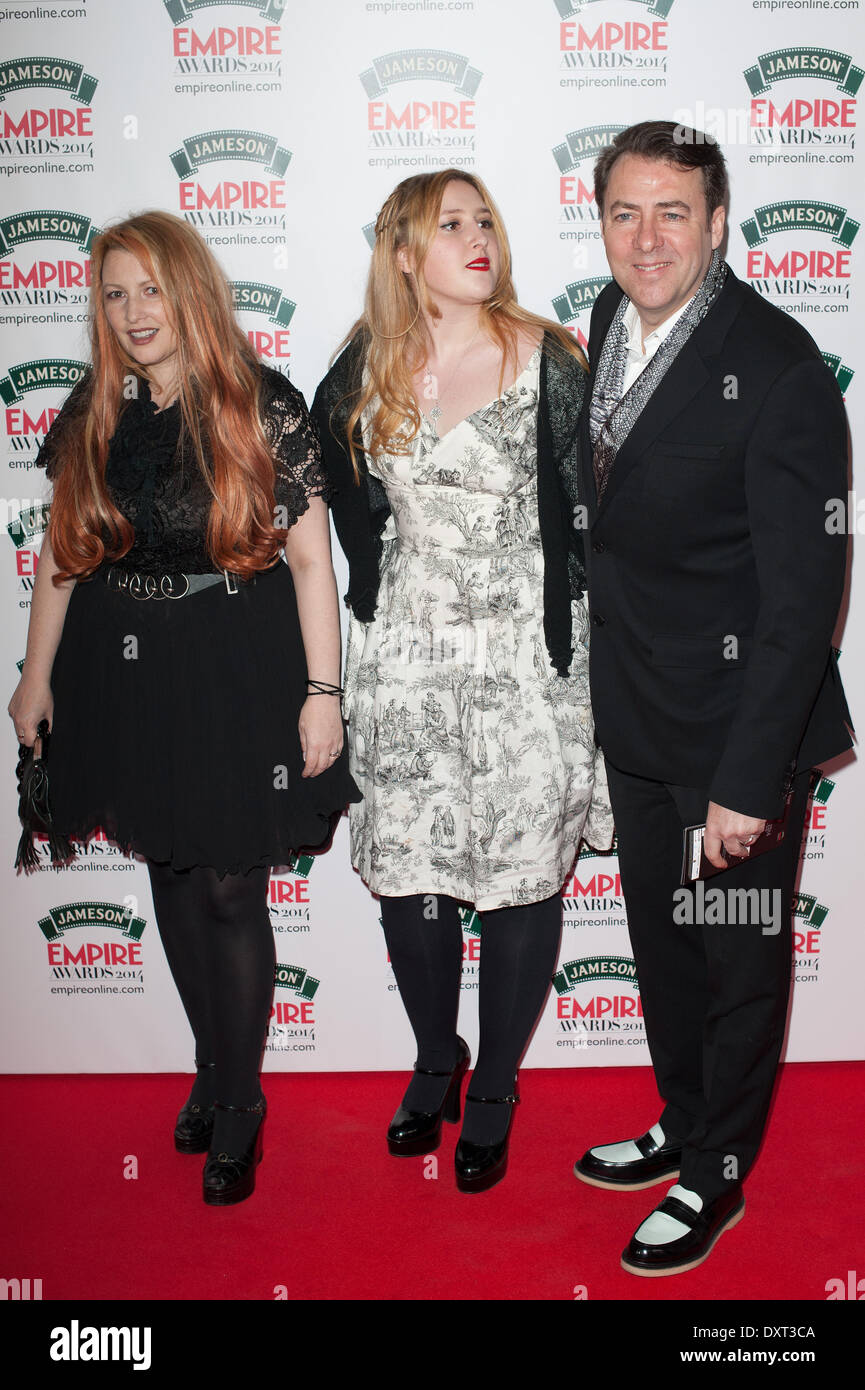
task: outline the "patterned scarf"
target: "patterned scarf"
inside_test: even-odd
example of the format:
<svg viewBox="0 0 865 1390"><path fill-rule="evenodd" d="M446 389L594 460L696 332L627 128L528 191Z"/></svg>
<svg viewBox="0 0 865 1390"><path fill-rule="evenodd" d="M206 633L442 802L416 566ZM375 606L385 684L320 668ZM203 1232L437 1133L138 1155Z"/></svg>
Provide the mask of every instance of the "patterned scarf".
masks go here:
<svg viewBox="0 0 865 1390"><path fill-rule="evenodd" d="M727 266L715 249L705 277L689 306L626 393L623 389L628 350L624 316L631 300L623 296L606 336L599 359L590 408L590 435L593 447L593 464L599 502L603 496L615 458L660 382L694 330L705 316L722 288L727 274Z"/></svg>

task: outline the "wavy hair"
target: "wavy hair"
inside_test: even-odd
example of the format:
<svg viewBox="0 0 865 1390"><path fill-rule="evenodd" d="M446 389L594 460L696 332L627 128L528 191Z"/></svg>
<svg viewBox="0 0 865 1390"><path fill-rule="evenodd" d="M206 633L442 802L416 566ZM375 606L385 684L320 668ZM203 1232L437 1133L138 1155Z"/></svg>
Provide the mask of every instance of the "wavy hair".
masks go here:
<svg viewBox="0 0 865 1390"><path fill-rule="evenodd" d="M105 480L109 446L124 404L124 379L131 373L148 378L148 370L124 352L106 317L102 289L105 258L113 249L132 253L159 288L177 343L178 397L182 418L182 440L189 442L212 497L206 535L207 551L216 566L248 577L272 563L287 534L274 526L274 465L259 414L260 376L256 354L236 321L230 284L201 236L183 220L163 211L148 211L107 228L93 243L90 318L92 368L71 408L60 415L52 451L58 461L48 532L58 571L57 580L88 577L107 559L116 560L128 552L134 541L134 529L112 503Z"/></svg>
<svg viewBox="0 0 865 1390"><path fill-rule="evenodd" d="M400 183L383 204L375 224L375 239L362 316L355 323L338 351L360 332L366 339L365 378L349 413L347 429L350 456L357 474L357 454L408 453L421 422L411 377L425 365L430 345L424 314L434 319L440 316L428 290L423 273L424 262L437 229L445 186L456 179L474 187L488 209L500 251L500 271L491 295L480 304L480 324L501 349L500 394L509 362L515 371L518 364L518 331L526 325L550 334L563 353L577 357L586 368L586 360L572 335L561 326L518 305L511 273L511 253L503 221L484 183L475 175L453 167L438 171L411 176ZM412 274L400 270L396 253L404 247L415 268ZM361 416L373 406L366 445L360 436Z"/></svg>

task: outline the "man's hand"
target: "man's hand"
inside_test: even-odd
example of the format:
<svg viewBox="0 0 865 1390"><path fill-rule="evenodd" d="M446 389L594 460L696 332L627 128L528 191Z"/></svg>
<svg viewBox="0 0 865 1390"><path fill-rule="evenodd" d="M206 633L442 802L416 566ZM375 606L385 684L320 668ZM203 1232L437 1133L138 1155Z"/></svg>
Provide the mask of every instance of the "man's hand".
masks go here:
<svg viewBox="0 0 865 1390"><path fill-rule="evenodd" d="M729 856L746 857L750 851L750 845L763 831L767 821L746 816L710 802L708 806L703 846L707 858L716 868L726 868L727 861L721 852L723 846Z"/></svg>

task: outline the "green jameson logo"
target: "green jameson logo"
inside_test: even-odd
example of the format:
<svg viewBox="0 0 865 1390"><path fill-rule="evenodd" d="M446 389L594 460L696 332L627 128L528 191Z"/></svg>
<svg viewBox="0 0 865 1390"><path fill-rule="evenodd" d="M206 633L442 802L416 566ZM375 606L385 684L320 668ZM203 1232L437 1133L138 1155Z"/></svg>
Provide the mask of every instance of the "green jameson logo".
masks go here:
<svg viewBox="0 0 865 1390"><path fill-rule="evenodd" d="M794 231L818 231L832 236L833 241L847 247L851 246L861 225L849 216L846 209L837 205L809 200L791 200L761 206L755 210L755 216L740 224L749 248L763 244L768 236L775 232Z"/></svg>
<svg viewBox="0 0 865 1390"><path fill-rule="evenodd" d="M296 876L307 878L315 861L314 856L302 854L292 854L287 865L288 871Z"/></svg>
<svg viewBox="0 0 865 1390"><path fill-rule="evenodd" d="M793 895L793 916L800 918L812 927L821 928L828 914L828 908L819 904L813 895L799 893Z"/></svg>
<svg viewBox="0 0 865 1390"><path fill-rule="evenodd" d="M210 131L184 139L182 147L171 155L172 164L181 180L187 178L205 164L225 160L245 160L263 165L269 173L282 177L285 173L292 156L290 151L278 145L277 137L255 131L223 129Z"/></svg>
<svg viewBox="0 0 865 1390"><path fill-rule="evenodd" d="M360 74L360 79L371 101L387 92L389 85L406 81L429 80L451 83L457 92L468 97L475 95L482 76L481 72L469 66L469 60L461 55L442 50L428 49L418 49L395 52L374 59L372 67Z"/></svg>
<svg viewBox="0 0 865 1390"><path fill-rule="evenodd" d="M481 918L474 908L467 908L459 907L458 910L462 929L472 935L481 936L482 924Z"/></svg>
<svg viewBox="0 0 865 1390"><path fill-rule="evenodd" d="M259 312L268 315L271 322L287 328L296 309L296 303L284 297L277 287L258 282L242 281L234 281L232 285L235 309Z"/></svg>
<svg viewBox="0 0 865 1390"><path fill-rule="evenodd" d="M856 95L865 74L862 69L854 65L850 56L841 52L815 47L795 47L776 50L760 55L755 64L746 70L744 75L753 96L764 95L773 83L790 78L814 78L834 81L838 89L848 95Z"/></svg>
<svg viewBox="0 0 865 1390"><path fill-rule="evenodd" d="M584 128L567 134L564 142L554 147L552 153L562 173L570 173L588 159L593 159L605 148L612 144L616 135L627 128L623 125L609 125Z"/></svg>
<svg viewBox="0 0 865 1390"><path fill-rule="evenodd" d="M73 99L89 105L98 84L97 79L85 73L81 64L62 59L42 56L22 58L0 62L0 102L10 93L21 89L48 87L67 91Z"/></svg>
<svg viewBox="0 0 865 1390"><path fill-rule="evenodd" d="M257 10L262 18L276 24L280 23L283 15L285 0L163 0L165 8L174 25L188 22L198 11L217 5L231 4Z"/></svg>
<svg viewBox="0 0 865 1390"><path fill-rule="evenodd" d="M74 243L82 252L90 252L94 240L102 231L85 216L66 211L42 209L0 218L0 255L9 255L20 245L29 242L42 240Z"/></svg>
<svg viewBox="0 0 865 1390"><path fill-rule="evenodd" d="M23 393L47 387L56 387L69 389L77 383L87 370L86 364L72 359L41 359L23 363L10 368L8 376L0 379L0 396L7 406L20 403Z"/></svg>
<svg viewBox="0 0 865 1390"><path fill-rule="evenodd" d="M7 531L17 550L27 544L36 536L44 533L47 527L50 510L50 503L40 503L23 509L13 521L8 524Z"/></svg>
<svg viewBox="0 0 865 1390"><path fill-rule="evenodd" d="M38 925L48 941L58 941L66 930L78 927L94 925L116 929L129 939L140 940L146 924L145 920L134 915L131 908L112 903L91 901L72 903L50 909L47 916L39 920Z"/></svg>
<svg viewBox="0 0 865 1390"><path fill-rule="evenodd" d="M275 971L275 986L290 989L299 997L309 1000L313 998L321 982L307 973L304 969L290 965L276 964Z"/></svg>
<svg viewBox="0 0 865 1390"><path fill-rule="evenodd" d="M568 285L562 293L552 299L552 303L560 322L564 324L573 320L582 312L591 308L604 287L611 282L612 277L608 276L581 280Z"/></svg>
<svg viewBox="0 0 865 1390"><path fill-rule="evenodd" d="M822 356L827 365L836 377L841 393L845 394L850 385L855 374L854 370L843 364L840 355L826 352L822 352Z"/></svg>
<svg viewBox="0 0 865 1390"><path fill-rule="evenodd" d="M600 2L598 0L553 0L562 19L569 18L580 13L587 5ZM664 18L668 16L675 0L632 0L632 3L638 3L645 6L649 14Z"/></svg>
<svg viewBox="0 0 865 1390"><path fill-rule="evenodd" d="M614 977L628 981L637 987L636 965L633 959L620 955L584 957L564 964L553 978L553 983L559 996L571 992L575 986L589 980Z"/></svg>
<svg viewBox="0 0 865 1390"><path fill-rule="evenodd" d="M818 802L823 805L827 803L836 784L830 779L822 776L818 774L816 778L816 784L813 788L811 795L813 800Z"/></svg>

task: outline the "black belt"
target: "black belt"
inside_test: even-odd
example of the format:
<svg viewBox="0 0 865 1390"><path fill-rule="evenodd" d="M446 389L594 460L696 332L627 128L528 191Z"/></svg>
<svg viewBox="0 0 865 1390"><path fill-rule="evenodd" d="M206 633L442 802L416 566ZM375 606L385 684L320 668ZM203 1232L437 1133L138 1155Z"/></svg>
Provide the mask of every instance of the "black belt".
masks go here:
<svg viewBox="0 0 865 1390"><path fill-rule="evenodd" d="M238 593L239 577L231 572L188 574L183 573L156 575L130 571L115 566L98 573L109 588L127 593L132 597L139 600L156 599L180 599L215 585L224 583L229 596Z"/></svg>

